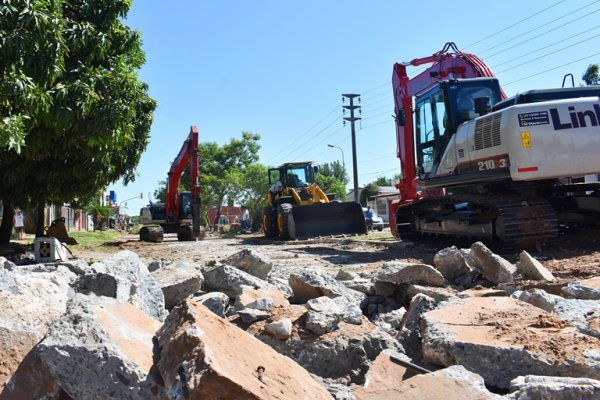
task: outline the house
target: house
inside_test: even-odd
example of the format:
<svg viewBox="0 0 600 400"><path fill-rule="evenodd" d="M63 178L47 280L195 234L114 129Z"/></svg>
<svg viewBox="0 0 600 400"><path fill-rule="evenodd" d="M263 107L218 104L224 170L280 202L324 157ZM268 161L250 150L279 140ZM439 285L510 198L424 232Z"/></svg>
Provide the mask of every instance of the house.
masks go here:
<svg viewBox="0 0 600 400"><path fill-rule="evenodd" d="M371 197L367 200L367 204L382 218L385 223L389 223L389 201L399 198L399 192L397 188L393 186L380 186L377 195Z"/></svg>

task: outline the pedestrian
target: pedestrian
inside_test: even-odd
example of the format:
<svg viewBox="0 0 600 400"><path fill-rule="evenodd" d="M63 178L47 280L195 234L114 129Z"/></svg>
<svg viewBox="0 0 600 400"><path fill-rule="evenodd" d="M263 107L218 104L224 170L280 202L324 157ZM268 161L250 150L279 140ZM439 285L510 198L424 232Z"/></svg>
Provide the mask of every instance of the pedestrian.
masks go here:
<svg viewBox="0 0 600 400"><path fill-rule="evenodd" d="M17 239L20 240L24 240L24 215L20 209L16 208L14 213L13 222L14 227L17 235Z"/></svg>
<svg viewBox="0 0 600 400"><path fill-rule="evenodd" d="M246 206L242 206L242 212L241 219L242 227L243 231L247 231L249 230L251 225L250 222L250 218L249 211Z"/></svg>
<svg viewBox="0 0 600 400"><path fill-rule="evenodd" d="M372 230L373 228L373 211L369 205L365 213L365 216L367 224L367 228L368 230Z"/></svg>

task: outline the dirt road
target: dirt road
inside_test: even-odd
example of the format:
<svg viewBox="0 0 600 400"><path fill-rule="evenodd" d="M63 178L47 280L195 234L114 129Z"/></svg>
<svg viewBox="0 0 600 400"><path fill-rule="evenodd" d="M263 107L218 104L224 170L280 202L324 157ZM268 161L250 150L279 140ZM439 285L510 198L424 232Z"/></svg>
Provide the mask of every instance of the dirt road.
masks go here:
<svg viewBox="0 0 600 400"><path fill-rule="evenodd" d="M340 268L354 272L364 271L377 268L383 262L391 260L411 261L431 264L436 251L453 243L430 241L423 243L403 242L385 234L373 233L366 237L323 239L287 242L276 240L267 240L260 234L231 237L209 235L205 240L197 242L178 242L175 235L166 235L163 243L140 242L137 235L130 235L111 243L100 251L93 251L75 246L71 249L76 256L87 261L99 261L118 251L127 250L135 252L147 264L153 261L161 260L166 263L174 261L185 261L195 265L202 265L209 261L222 259L245 248L252 248L268 256L280 267L320 269L333 272ZM530 252L559 278L565 279L591 277L600 275L600 232L589 230L577 230L561 236L555 247L537 252ZM508 254L503 256L513 263L517 260L518 254Z"/></svg>

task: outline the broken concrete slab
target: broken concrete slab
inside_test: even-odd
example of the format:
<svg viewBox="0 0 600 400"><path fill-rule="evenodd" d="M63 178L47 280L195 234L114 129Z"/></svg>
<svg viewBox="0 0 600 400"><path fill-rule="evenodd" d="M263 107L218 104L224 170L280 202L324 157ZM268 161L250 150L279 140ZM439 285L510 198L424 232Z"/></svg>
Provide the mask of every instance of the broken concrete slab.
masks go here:
<svg viewBox="0 0 600 400"><path fill-rule="evenodd" d="M556 302L560 297L548 293L541 289L527 289L529 290L515 292L511 297L515 298L533 305L542 309L547 312L553 312Z"/></svg>
<svg viewBox="0 0 600 400"><path fill-rule="evenodd" d="M390 375L388 370L384 370L383 373L379 372L378 387L363 389L356 391L356 400L397 399L434 399L457 400L499 400L500 397L488 391L484 385L483 379L477 374L470 372L460 365L457 365L426 374L421 374L401 379L396 376ZM404 373L397 366L393 372ZM388 362L387 367L392 365Z"/></svg>
<svg viewBox="0 0 600 400"><path fill-rule="evenodd" d="M167 393L177 394L179 399L205 399L228 398L263 399L331 399L331 395L309 375L309 373L289 358L278 353L252 336L223 319L216 316L203 306L186 300L173 310L157 334L158 343L161 349L158 367L164 380Z"/></svg>
<svg viewBox="0 0 600 400"><path fill-rule="evenodd" d="M38 376L40 369L22 368L21 366L27 356L38 342L43 338L52 322L61 317L66 310L66 305L71 291L66 281L57 274L51 273L26 273L0 268L0 303L2 307L0 319L0 392L7 398L27 398L26 392L35 397L46 393L31 393L29 389L33 380L37 380L39 384L43 389L45 378ZM13 375L21 368L19 378Z"/></svg>
<svg viewBox="0 0 600 400"><path fill-rule="evenodd" d="M505 400L526 400L530 399L551 400L596 400L600 398L600 381L593 379L529 375L518 377L511 381L510 388L511 393L503 397Z"/></svg>
<svg viewBox="0 0 600 400"><path fill-rule="evenodd" d="M373 362L365 376L365 384L354 391L354 396L356 400L392 399L401 393L399 390L403 381L417 374L402 365L393 361L391 357L403 357L400 353L395 352L391 350L383 350Z"/></svg>
<svg viewBox="0 0 600 400"><path fill-rule="evenodd" d="M592 300L564 299L557 296L553 310L561 319L571 322L582 332L600 339L600 301Z"/></svg>
<svg viewBox="0 0 600 400"><path fill-rule="evenodd" d="M486 288L481 286L477 286L457 293L456 297L462 298L471 297L491 297L504 296L508 296L508 293L505 291L500 289Z"/></svg>
<svg viewBox="0 0 600 400"><path fill-rule="evenodd" d="M217 315L224 318L226 314L229 307L229 303L230 299L228 295L224 293L220 292L200 293L193 294L189 299L205 306L211 311Z"/></svg>
<svg viewBox="0 0 600 400"><path fill-rule="evenodd" d="M305 327L312 332L318 335L322 335L326 333L331 332L337 329L339 323L343 321L352 324L360 325L363 321L363 317L361 309L355 304L348 301L343 297L337 297L333 299L323 296L318 298L309 300L306 305L309 310L306 317Z"/></svg>
<svg viewBox="0 0 600 400"><path fill-rule="evenodd" d="M562 291L565 297L570 297L583 300L600 300L600 277L595 277L587 279L572 282L567 285L567 287L562 287Z"/></svg>
<svg viewBox="0 0 600 400"><path fill-rule="evenodd" d="M269 273L273 267L273 263L268 256L262 254L252 249L244 249L228 257L222 261L223 264L230 265L261 279L266 280Z"/></svg>
<svg viewBox="0 0 600 400"><path fill-rule="evenodd" d="M79 293L88 294L92 293L98 296L105 296L114 298L120 301L127 301L158 321L163 321L167 314L165 307L164 296L161 289L137 254L130 251L121 251L106 260L96 263L79 278L75 288Z"/></svg>
<svg viewBox="0 0 600 400"><path fill-rule="evenodd" d="M161 289L164 295L165 307L169 310L188 297L201 289L204 279L200 270L185 262L178 261L171 264L165 265L159 269L150 274L156 281L158 285Z"/></svg>
<svg viewBox="0 0 600 400"><path fill-rule="evenodd" d="M379 282L391 283L395 285L406 284L419 284L429 286L435 286L440 287L444 285L444 278L441 273L432 266L425 264L409 263L393 261L394 262L385 262L377 274L375 279Z"/></svg>
<svg viewBox="0 0 600 400"><path fill-rule="evenodd" d="M435 287L427 286L411 284L412 285L407 285L404 291L404 296L411 299L418 294L423 294L434 299L436 302L440 302L449 300L457 296L457 291L451 288Z"/></svg>
<svg viewBox="0 0 600 400"><path fill-rule="evenodd" d="M466 260L462 252L455 246L451 246L438 251L434 256L433 262L437 270L443 275L446 280L451 281L462 275L469 275L473 270Z"/></svg>
<svg viewBox="0 0 600 400"><path fill-rule="evenodd" d="M484 377L487 385L507 389L511 380L519 376L531 374L596 378L600 377L600 340L591 336L580 333L568 323L551 314L531 305L509 297L484 297L453 300L440 304L436 309L425 313L421 320L423 355L425 360L433 364L444 366L460 364Z"/></svg>
<svg viewBox="0 0 600 400"><path fill-rule="evenodd" d="M163 389L160 376L153 371L153 336L161 324L129 303L117 301L113 298L79 294L69 302L67 312L51 325L45 338L36 346L35 351L59 386L73 399L119 398L138 399L163 399L167 396Z"/></svg>
<svg viewBox="0 0 600 400"><path fill-rule="evenodd" d="M290 304L283 293L276 288L270 287L258 289L248 286L242 286L241 288L242 292L235 298L234 310L237 311L247 308L252 308L262 310L269 310L274 307L280 308L289 306Z"/></svg>
<svg viewBox="0 0 600 400"><path fill-rule="evenodd" d="M204 271L203 275L205 279L204 286L207 291L217 291L225 293L233 300L240 294L243 292L242 286L249 286L258 289L271 287L267 281L258 278L237 268L226 265L219 265L211 269Z"/></svg>
<svg viewBox="0 0 600 400"><path fill-rule="evenodd" d="M348 288L342 283L325 274L314 271L309 271L305 272L290 274L289 283L294 293L292 301L297 304L302 304L307 302L308 300L323 296L332 298L341 296L360 305L366 297L365 294Z"/></svg>
<svg viewBox="0 0 600 400"><path fill-rule="evenodd" d="M481 242L476 242L471 245L469 256L467 259L472 260L471 265L481 271L486 278L491 282L495 284L509 282L513 282L513 275L516 271L516 267L511 263L497 254L495 254Z"/></svg>
<svg viewBox="0 0 600 400"><path fill-rule="evenodd" d="M551 272L545 267L536 259L530 255L527 251L522 251L519 256L519 260L516 264L517 271L522 275L524 279L540 280L547 281L554 281L555 278Z"/></svg>
<svg viewBox="0 0 600 400"><path fill-rule="evenodd" d="M238 311L236 311L243 323L247 324L251 324L258 321L265 320L270 318L270 313L267 311L250 308L246 308Z"/></svg>
<svg viewBox="0 0 600 400"><path fill-rule="evenodd" d="M434 309L437 303L434 299L423 294L418 294L412 298L407 312L404 316L400 330L397 337L405 350L406 354L411 358L420 361L422 360L422 335L420 329L420 321L424 313Z"/></svg>

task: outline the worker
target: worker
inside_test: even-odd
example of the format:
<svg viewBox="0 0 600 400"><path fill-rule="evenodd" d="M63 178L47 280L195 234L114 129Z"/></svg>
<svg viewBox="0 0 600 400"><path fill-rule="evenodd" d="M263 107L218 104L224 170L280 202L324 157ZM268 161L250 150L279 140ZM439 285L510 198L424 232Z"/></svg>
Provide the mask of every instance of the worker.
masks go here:
<svg viewBox="0 0 600 400"><path fill-rule="evenodd" d="M14 212L13 222L17 237L18 240L24 240L24 216L22 212L19 208L16 208Z"/></svg>
<svg viewBox="0 0 600 400"><path fill-rule="evenodd" d="M365 212L365 216L367 224L367 228L368 230L372 230L373 228L373 218L374 214L373 211L370 206L367 206L367 210Z"/></svg>
<svg viewBox="0 0 600 400"><path fill-rule="evenodd" d="M281 181L277 181L270 186L269 190L272 196L271 195L272 201L272 205L275 206L276 204L276 200L278 195L280 195L283 189L283 185Z"/></svg>
<svg viewBox="0 0 600 400"><path fill-rule="evenodd" d="M242 206L242 213L241 218L242 230L245 231L249 231L251 226L250 219L249 211L246 206Z"/></svg>

